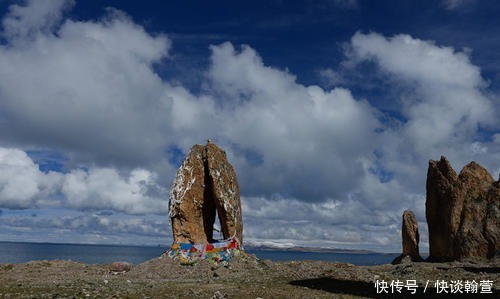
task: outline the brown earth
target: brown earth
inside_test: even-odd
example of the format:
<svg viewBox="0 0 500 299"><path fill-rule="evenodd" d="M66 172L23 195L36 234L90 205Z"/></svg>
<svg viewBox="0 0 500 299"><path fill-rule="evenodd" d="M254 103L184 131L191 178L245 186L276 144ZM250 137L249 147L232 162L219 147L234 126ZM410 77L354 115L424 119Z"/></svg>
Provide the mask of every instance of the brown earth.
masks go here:
<svg viewBox="0 0 500 299"><path fill-rule="evenodd" d="M276 262L258 260L255 256L244 254L233 259L229 268L215 267L207 262L201 262L193 266L182 266L175 260L163 256L132 267L130 271L120 274L110 271L110 265L91 265L68 261L39 261L20 264L8 264L0 265L0 298L253 298L452 298L499 298L500 261L496 259L489 260L471 259L459 262L437 263L416 263L408 262L398 265L356 266L346 263L311 261ZM437 280L449 282L456 280L467 281L491 281L493 294L438 294L434 285ZM376 280L390 283L397 280L403 282L414 279L418 282L417 294L401 293L386 294L377 294L375 284ZM423 292L426 284L428 284L425 295Z"/></svg>

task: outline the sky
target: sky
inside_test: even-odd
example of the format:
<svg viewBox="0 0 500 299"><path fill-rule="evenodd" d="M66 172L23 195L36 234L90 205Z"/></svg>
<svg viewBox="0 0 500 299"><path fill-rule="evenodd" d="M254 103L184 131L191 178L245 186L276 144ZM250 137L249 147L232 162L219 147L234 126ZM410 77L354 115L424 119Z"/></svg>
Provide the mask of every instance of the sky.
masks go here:
<svg viewBox="0 0 500 299"><path fill-rule="evenodd" d="M273 244L374 250L384 252L401 252L401 217L404 210L413 210L419 222L421 253L428 251L427 226L425 220L425 184L428 162L446 156L457 171L472 160L482 165L497 179L500 171L500 6L496 1L462 0L422 1L374 1L352 0L298 1L85 1L81 0L19 1L0 0L0 241L153 245L170 245L172 240L167 197L178 167L193 145L211 139L225 150L239 177L246 244Z"/></svg>

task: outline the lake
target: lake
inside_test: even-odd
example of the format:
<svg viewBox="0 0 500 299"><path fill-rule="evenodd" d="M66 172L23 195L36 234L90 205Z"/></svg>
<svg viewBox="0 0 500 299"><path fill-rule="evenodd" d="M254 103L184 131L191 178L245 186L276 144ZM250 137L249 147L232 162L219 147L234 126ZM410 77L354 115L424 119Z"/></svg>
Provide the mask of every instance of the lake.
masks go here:
<svg viewBox="0 0 500 299"><path fill-rule="evenodd" d="M116 261L127 261L134 264L139 264L150 259L157 257L169 249L164 247L109 245L65 244L39 243L5 242L0 242L0 264L13 263L21 263L36 260L69 260L81 262L89 264L107 264ZM254 254L261 259L269 259L273 261L310 260L316 260L346 262L358 265L372 265L389 263L399 254L371 253L364 254L346 253L314 252L272 250L247 250L248 253Z"/></svg>

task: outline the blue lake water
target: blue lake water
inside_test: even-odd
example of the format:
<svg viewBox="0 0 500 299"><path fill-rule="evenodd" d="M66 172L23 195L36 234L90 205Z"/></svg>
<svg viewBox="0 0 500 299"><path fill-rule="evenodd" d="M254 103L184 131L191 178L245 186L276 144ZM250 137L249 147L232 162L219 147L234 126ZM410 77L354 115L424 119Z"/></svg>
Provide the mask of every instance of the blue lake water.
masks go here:
<svg viewBox="0 0 500 299"><path fill-rule="evenodd" d="M32 243L0 242L0 264L11 263L21 263L36 260L69 260L92 264L107 264L116 261L126 261L137 264L159 256L169 248L161 247L131 246L111 245L62 244ZM358 265L373 265L390 263L398 254L390 254L376 253L364 254L313 252L289 251L274 251L247 250L248 253L254 254L261 259L269 259L273 261L314 260L346 262Z"/></svg>

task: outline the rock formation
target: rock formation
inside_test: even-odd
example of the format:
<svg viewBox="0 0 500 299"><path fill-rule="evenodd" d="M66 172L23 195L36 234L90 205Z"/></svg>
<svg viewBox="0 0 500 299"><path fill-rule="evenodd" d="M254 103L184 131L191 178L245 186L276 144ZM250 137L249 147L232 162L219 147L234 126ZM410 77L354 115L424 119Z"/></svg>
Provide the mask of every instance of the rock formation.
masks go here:
<svg viewBox="0 0 500 299"><path fill-rule="evenodd" d="M499 221L500 203L500 181L495 181L486 170L475 162L471 162L463 168L458 176L446 158L442 156L439 161L430 161L427 175L426 192L426 215L429 233L429 243L430 249L429 260L435 261L450 260L472 257L492 258L499 251L500 235Z"/></svg>
<svg viewBox="0 0 500 299"><path fill-rule="evenodd" d="M228 161L225 152L209 140L206 146L198 145L193 146L178 171L170 193L170 207L169 214L172 224L174 243L206 244L214 241L213 232L216 215L219 217L223 238L228 239L234 237L242 244L242 232L243 228L239 190L236 174L232 166Z"/></svg>
<svg viewBox="0 0 500 299"><path fill-rule="evenodd" d="M398 264L402 262L405 257L409 257L409 261L423 261L419 254L419 240L418 223L415 216L413 212L407 210L403 212L402 221L402 243L403 253L393 261L393 264Z"/></svg>
<svg viewBox="0 0 500 299"><path fill-rule="evenodd" d="M420 261L421 259L419 252L419 238L418 223L414 214L412 211L404 211L402 218L402 241L403 255L407 255L411 257L412 261Z"/></svg>

